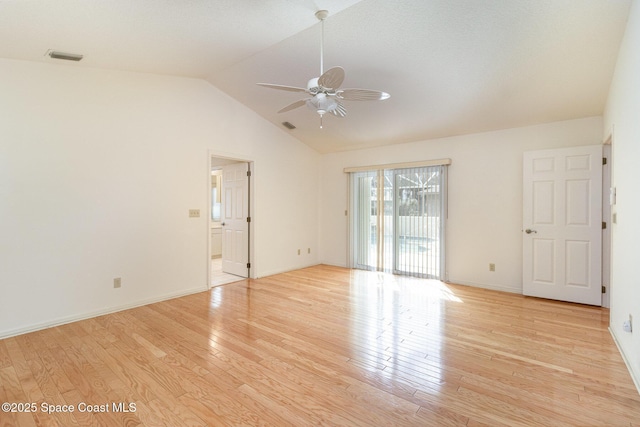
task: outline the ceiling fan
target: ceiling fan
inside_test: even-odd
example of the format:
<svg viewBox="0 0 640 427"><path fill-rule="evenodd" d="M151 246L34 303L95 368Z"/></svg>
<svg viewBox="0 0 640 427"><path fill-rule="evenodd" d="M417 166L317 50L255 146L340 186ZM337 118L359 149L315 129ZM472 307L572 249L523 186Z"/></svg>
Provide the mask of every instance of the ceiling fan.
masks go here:
<svg viewBox="0 0 640 427"><path fill-rule="evenodd" d="M257 83L258 85L269 88L294 92L304 92L312 96L294 102L280 109L277 113L283 113L305 105L319 114L320 118L320 128L322 128L322 118L327 112L337 117L342 118L346 116L347 112L341 101L359 101L384 100L390 97L388 93L380 91L364 89L339 89L345 77L345 72L342 67L336 66L324 72L324 21L328 14L328 10L319 10L314 14L321 22L322 31L320 53L320 76L309 80L306 88L264 83Z"/></svg>

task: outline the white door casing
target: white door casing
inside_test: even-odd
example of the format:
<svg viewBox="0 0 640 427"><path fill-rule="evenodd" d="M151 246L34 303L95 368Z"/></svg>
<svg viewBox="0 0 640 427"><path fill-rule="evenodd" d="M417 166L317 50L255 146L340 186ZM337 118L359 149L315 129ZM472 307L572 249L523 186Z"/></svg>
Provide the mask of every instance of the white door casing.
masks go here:
<svg viewBox="0 0 640 427"><path fill-rule="evenodd" d="M602 201L602 147L598 145L526 152L523 156L523 295L595 305L601 305Z"/></svg>
<svg viewBox="0 0 640 427"><path fill-rule="evenodd" d="M248 208L248 163L236 163L222 167L222 189L223 193L222 214L222 231L223 235L222 254L222 271L243 277L248 277L248 233L249 225L247 219L249 215Z"/></svg>

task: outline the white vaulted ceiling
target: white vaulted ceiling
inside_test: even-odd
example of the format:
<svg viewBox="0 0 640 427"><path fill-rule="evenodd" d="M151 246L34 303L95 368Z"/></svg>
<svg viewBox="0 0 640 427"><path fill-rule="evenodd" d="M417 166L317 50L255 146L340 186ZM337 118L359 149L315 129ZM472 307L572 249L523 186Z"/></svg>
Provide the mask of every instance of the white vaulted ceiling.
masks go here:
<svg viewBox="0 0 640 427"><path fill-rule="evenodd" d="M0 57L58 64L44 54L50 49L86 55L82 62L64 65L136 71L204 78L277 126L286 120L298 127L289 133L321 153L413 141L598 115L602 115L631 0L301 0L0 0ZM320 8L331 12L325 23L325 69L340 64L347 72L343 86L382 90L392 94L389 100L378 102L344 102L349 114L345 119L326 117L320 130L318 115L304 107L279 115L275 111L305 95L262 88L254 83L263 82L305 87L308 79L319 76L320 25L313 13Z"/></svg>

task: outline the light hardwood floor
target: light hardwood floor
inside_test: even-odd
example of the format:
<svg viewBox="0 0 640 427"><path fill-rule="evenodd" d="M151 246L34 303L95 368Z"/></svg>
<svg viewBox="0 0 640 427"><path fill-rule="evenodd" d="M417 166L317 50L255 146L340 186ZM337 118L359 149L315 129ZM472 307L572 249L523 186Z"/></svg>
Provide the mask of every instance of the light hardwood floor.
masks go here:
<svg viewBox="0 0 640 427"><path fill-rule="evenodd" d="M0 413L0 425L207 426L272 425L279 426L345 425L350 426L640 426L640 398L607 329L608 313L605 309L549 301L431 281L324 266L318 266L256 280L246 280L214 288L206 292L15 337L0 341L0 402L36 403L36 413ZM44 413L41 405L74 405L74 412ZM109 412L80 412L81 404L108 405ZM114 412L113 404L123 404L130 412Z"/></svg>

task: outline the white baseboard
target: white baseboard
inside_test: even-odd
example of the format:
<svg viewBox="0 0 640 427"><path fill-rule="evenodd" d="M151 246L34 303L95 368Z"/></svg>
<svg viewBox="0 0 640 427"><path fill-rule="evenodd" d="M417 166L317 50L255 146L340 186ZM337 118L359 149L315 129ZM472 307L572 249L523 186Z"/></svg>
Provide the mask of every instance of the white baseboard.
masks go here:
<svg viewBox="0 0 640 427"><path fill-rule="evenodd" d="M314 262L307 265L296 266L295 268L290 268L274 270L264 272L260 272L258 277L255 278L261 278L270 276L289 272L301 269L306 268L312 267L321 264L317 262Z"/></svg>
<svg viewBox="0 0 640 427"><path fill-rule="evenodd" d="M345 268L349 268L347 264L347 263L342 262L326 261L322 261L318 264L322 264L332 266Z"/></svg>
<svg viewBox="0 0 640 427"><path fill-rule="evenodd" d="M446 283L456 284L473 287L504 292L522 294L522 288L516 288L499 285L474 282L455 280L457 279L449 279Z"/></svg>
<svg viewBox="0 0 640 427"><path fill-rule="evenodd" d="M618 340L612 328L608 327L609 331L614 341L631 377L638 392L640 395L640 378L636 377L629 361Z"/></svg>
<svg viewBox="0 0 640 427"><path fill-rule="evenodd" d="M517 288L504 286L500 285L480 283L476 282L464 281L453 279L449 279L445 283L455 284L486 289L505 292L511 293L522 294L522 288ZM349 268L348 266L341 264L337 263L325 262L320 263L323 264L339 267Z"/></svg>
<svg viewBox="0 0 640 427"><path fill-rule="evenodd" d="M60 318L45 322L31 325L16 329L5 331L0 331L0 339L2 339L37 331L78 321L92 318L108 314L126 310L150 304L180 297L206 291L209 289L200 287L195 289L184 290L156 297L140 300L135 302L117 306Z"/></svg>
<svg viewBox="0 0 640 427"><path fill-rule="evenodd" d="M522 288L517 288L504 286L500 285L480 283L476 282L464 281L453 279L449 279L445 283L455 284L486 289L505 292L511 293L522 294ZM347 266L342 264L338 264L329 262L323 262L320 264L324 264L337 267L350 268Z"/></svg>

